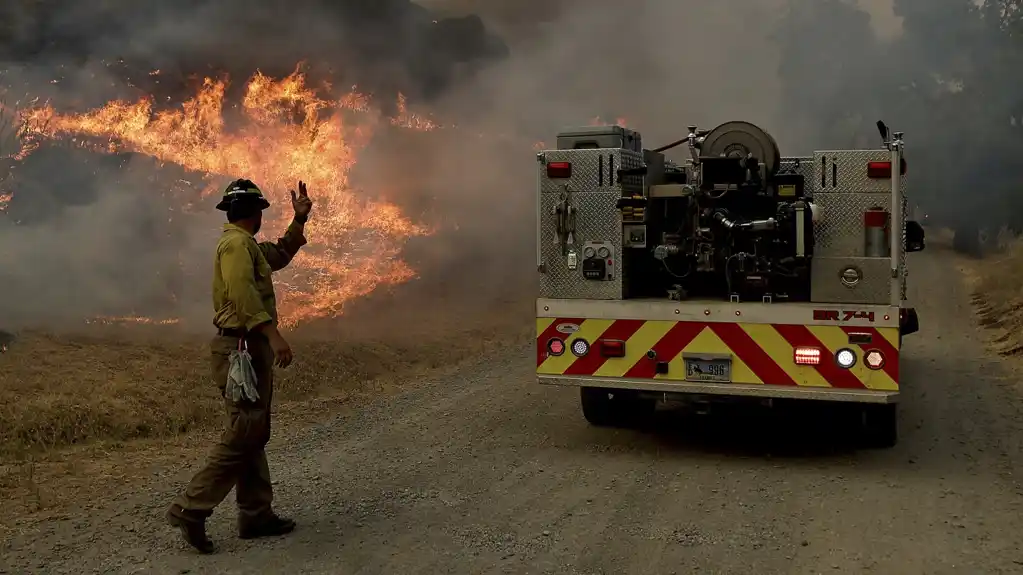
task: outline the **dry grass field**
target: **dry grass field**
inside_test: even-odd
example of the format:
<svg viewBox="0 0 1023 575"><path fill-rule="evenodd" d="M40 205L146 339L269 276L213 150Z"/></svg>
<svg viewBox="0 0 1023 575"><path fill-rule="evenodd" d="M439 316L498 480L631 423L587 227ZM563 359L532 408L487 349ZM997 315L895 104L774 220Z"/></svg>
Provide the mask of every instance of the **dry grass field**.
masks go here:
<svg viewBox="0 0 1023 575"><path fill-rule="evenodd" d="M982 325L994 330L993 349L1001 355L1008 357L1019 356L1023 349L1023 238L1008 243L1003 249L980 260L969 260L964 262L965 271L972 290L972 296Z"/></svg>
<svg viewBox="0 0 1023 575"><path fill-rule="evenodd" d="M208 333L188 333L170 326L97 326L75 332L19 332L0 356L0 494L10 512L0 523L0 530L12 528L24 520L43 520L82 504L112 488L159 471L198 463L219 428L222 411L218 395L208 376ZM278 372L275 394L275 434L287 433L288 426L312 424L339 410L357 408L359 401L402 389L427 372L446 369L510 340L520 341L532 330L531 301L521 298L482 302L460 302L453 297L428 306L411 298L388 304L385 298L370 300L344 317L299 329L291 338L297 361L290 369Z"/></svg>

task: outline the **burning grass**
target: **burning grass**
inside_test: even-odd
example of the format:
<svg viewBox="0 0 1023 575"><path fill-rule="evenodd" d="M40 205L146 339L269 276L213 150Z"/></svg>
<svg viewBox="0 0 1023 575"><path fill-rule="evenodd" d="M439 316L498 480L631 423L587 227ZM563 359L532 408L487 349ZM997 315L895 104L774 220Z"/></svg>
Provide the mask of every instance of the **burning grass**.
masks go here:
<svg viewBox="0 0 1023 575"><path fill-rule="evenodd" d="M300 179L308 183L317 208L307 227L307 236L315 239L278 278L283 316L294 323L341 315L344 305L383 287L405 283L418 275L400 256L408 239L433 233L404 214L398 206L359 189L349 178L361 152L384 130L432 131L439 127L433 121L409 111L404 96L398 98L396 113L385 117L368 96L354 91L331 96L328 89L308 86L306 78L298 69L290 76L277 80L257 72L248 80L241 103L227 100L227 80L207 78L195 96L175 106L157 107L153 97L144 97L134 102L113 101L97 109L81 113L64 113L46 104L20 110L18 119L25 126L19 134L24 157L47 142L67 142L101 153L130 152L175 165L201 178L201 192L180 199L186 204L203 201L220 192L224 182L241 176L254 180L268 193L273 206L268 214L280 230L291 218L288 190Z"/></svg>

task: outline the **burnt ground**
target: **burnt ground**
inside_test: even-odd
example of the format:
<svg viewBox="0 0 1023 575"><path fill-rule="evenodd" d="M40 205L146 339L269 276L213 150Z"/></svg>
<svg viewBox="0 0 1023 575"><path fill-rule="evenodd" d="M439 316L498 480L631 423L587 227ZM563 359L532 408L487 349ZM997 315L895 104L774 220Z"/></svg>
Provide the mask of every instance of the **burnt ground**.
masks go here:
<svg viewBox="0 0 1023 575"><path fill-rule="evenodd" d="M589 573L806 573L963 574L1023 572L1020 478L1023 474L1021 388L1010 362L998 359L985 349L986 334L976 327L968 290L949 253L937 250L912 255L912 297L920 312L923 331L906 340L901 442L891 450L862 450L841 420L747 410L715 415L667 413L643 430L606 430L589 427L581 417L575 390L540 388L533 382L530 341L514 340L507 348L307 427L278 431L269 449L278 492L277 509L299 520L299 529L289 537L249 543L235 538L230 500L209 524L221 552L204 558L188 551L162 520L164 508L198 462L195 455L154 473L147 482L95 499L90 507L13 535L3 546L0 572L106 573Z"/></svg>

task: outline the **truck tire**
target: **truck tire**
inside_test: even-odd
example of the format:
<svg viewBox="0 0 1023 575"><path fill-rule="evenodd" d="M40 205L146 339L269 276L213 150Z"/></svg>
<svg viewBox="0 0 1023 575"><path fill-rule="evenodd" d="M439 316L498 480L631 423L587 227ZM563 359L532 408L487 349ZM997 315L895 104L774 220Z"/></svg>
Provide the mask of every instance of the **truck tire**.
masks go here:
<svg viewBox="0 0 1023 575"><path fill-rule="evenodd" d="M894 447L898 441L898 413L897 404L881 404L879 405L867 405L862 412L862 423L865 443L868 447L884 449Z"/></svg>
<svg viewBox="0 0 1023 575"><path fill-rule="evenodd" d="M620 390L605 388L580 387L580 394L581 405L584 417L590 424L600 427L631 427L639 424L646 420L654 412L656 405L655 401L639 397L635 392L628 390Z"/></svg>

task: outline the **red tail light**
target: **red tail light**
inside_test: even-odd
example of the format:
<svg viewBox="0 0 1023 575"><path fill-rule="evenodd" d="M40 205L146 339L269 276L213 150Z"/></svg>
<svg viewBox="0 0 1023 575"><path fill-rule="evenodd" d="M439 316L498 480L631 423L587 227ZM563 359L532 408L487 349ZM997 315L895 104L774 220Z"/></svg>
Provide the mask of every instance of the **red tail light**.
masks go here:
<svg viewBox="0 0 1023 575"><path fill-rule="evenodd" d="M818 365L821 363L822 353L819 348L805 347L797 347L794 351L794 363L798 365Z"/></svg>
<svg viewBox="0 0 1023 575"><path fill-rule="evenodd" d="M565 352L566 346L565 342L559 338L552 338L548 341L547 348L549 355L557 357L562 355Z"/></svg>
<svg viewBox="0 0 1023 575"><path fill-rule="evenodd" d="M598 340L601 357L616 358L625 357L625 342L621 340Z"/></svg>
<svg viewBox="0 0 1023 575"><path fill-rule="evenodd" d="M867 177L871 179L890 179L892 176L892 168L891 161L880 161L878 162L869 162L867 165ZM907 171L907 164L904 158L900 163L900 174L905 175Z"/></svg>
<svg viewBox="0 0 1023 575"><path fill-rule="evenodd" d="M572 175L572 167L570 162L551 162L547 164L547 177L553 179L569 179Z"/></svg>

